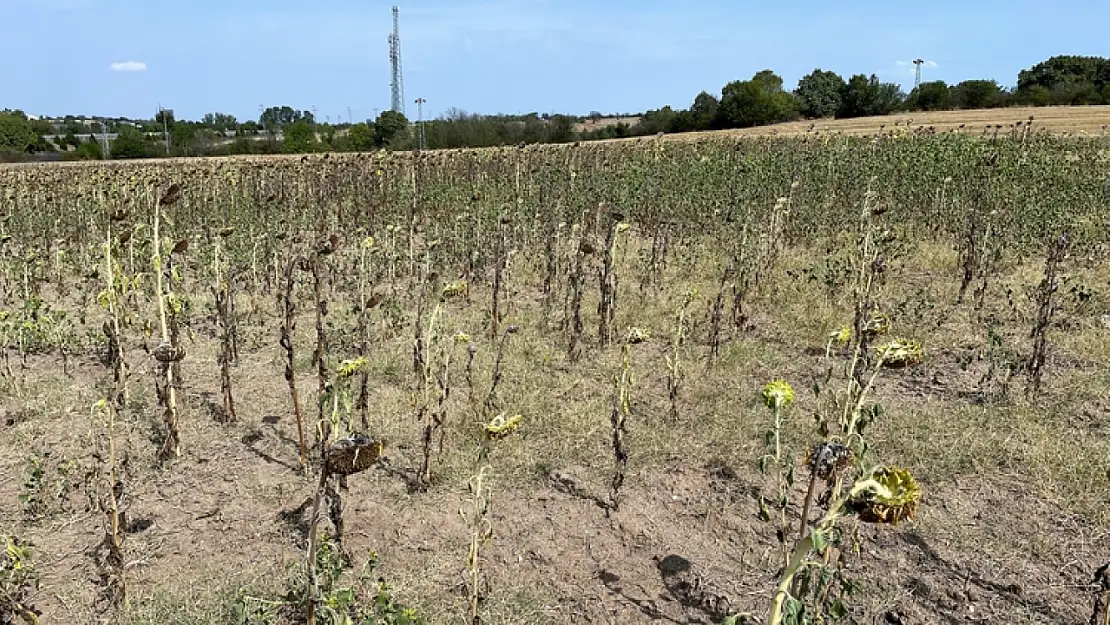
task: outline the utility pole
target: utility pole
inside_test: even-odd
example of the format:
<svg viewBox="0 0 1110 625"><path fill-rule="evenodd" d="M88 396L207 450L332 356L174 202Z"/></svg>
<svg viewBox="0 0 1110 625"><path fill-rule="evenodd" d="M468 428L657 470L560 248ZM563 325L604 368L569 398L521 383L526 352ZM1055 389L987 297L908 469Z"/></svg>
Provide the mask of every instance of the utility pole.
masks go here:
<svg viewBox="0 0 1110 625"><path fill-rule="evenodd" d="M104 161L110 159L110 144L108 136L108 127L107 118L101 120L102 131L101 135L104 143L103 154Z"/></svg>
<svg viewBox="0 0 1110 625"><path fill-rule="evenodd" d="M425 134L423 116L423 106L426 102L425 98L419 97L414 101L418 106L418 148L422 150L426 149Z"/></svg>
<svg viewBox="0 0 1110 625"><path fill-rule="evenodd" d="M166 114L166 109L163 109L159 102L158 107L158 112L162 119L163 125L163 136L165 144L166 156L170 157L170 143L168 131L168 117Z"/></svg>

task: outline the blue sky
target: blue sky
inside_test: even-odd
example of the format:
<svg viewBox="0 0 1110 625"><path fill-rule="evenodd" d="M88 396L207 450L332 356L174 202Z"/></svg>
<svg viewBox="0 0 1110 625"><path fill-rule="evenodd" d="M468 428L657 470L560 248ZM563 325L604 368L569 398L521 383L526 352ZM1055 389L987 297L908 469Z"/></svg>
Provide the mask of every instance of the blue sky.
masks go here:
<svg viewBox="0 0 1110 625"><path fill-rule="evenodd" d="M619 0L399 0L408 116L416 118L414 98L426 98L425 116L436 116L453 107L472 112L636 112L668 104L685 108L702 89L715 94L729 80L745 79L763 68L774 69L790 86L816 66L846 75L865 72L912 87L914 58L926 58L925 79L993 78L1013 86L1018 71L1055 54L1105 55L1110 3L1105 0L938 0L913 5L863 1L820 2L809 0L762 2ZM30 113L151 117L159 103L192 120L212 111L229 112L242 119L257 118L259 105L289 105L299 109L317 108L319 119L346 117L349 106L356 121L390 105L387 37L391 24L390 1L363 0L0 0L0 108L20 108Z"/></svg>

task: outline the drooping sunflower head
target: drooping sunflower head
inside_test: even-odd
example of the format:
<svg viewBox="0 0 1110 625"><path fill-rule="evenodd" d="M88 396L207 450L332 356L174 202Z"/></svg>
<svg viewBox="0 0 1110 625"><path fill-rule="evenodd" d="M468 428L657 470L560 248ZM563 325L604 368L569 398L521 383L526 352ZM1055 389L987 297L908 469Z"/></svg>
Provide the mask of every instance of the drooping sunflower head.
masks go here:
<svg viewBox="0 0 1110 625"><path fill-rule="evenodd" d="M379 439L356 433L344 438L336 440L327 447L325 454L325 467L328 473L338 475L352 475L366 470L382 459L386 443L383 439Z"/></svg>
<svg viewBox="0 0 1110 625"><path fill-rule="evenodd" d="M359 358L343 360L337 367L337 373L340 378L350 378L364 369L368 365L368 361L366 357L359 357Z"/></svg>
<svg viewBox="0 0 1110 625"><path fill-rule="evenodd" d="M897 338L875 348L882 361L883 366L889 368L902 368L916 365L923 361L924 355L922 344L918 341L901 338Z"/></svg>
<svg viewBox="0 0 1110 625"><path fill-rule="evenodd" d="M645 342L650 339L650 332L645 329L637 327L630 327L625 341L629 344L637 344Z"/></svg>
<svg viewBox="0 0 1110 625"><path fill-rule="evenodd" d="M501 440L507 437L517 429L522 421L522 416L518 414L510 417L501 414L496 416L487 423L485 427L485 434L491 440Z"/></svg>
<svg viewBox="0 0 1110 625"><path fill-rule="evenodd" d="M891 321L888 315L884 313L875 306L869 313L863 327L863 333L869 336L879 336L889 332L891 325Z"/></svg>
<svg viewBox="0 0 1110 625"><path fill-rule="evenodd" d="M795 393L792 387L784 380L778 379L770 382L763 387L762 393L765 405L771 409L787 407L793 403L795 399Z"/></svg>
<svg viewBox="0 0 1110 625"><path fill-rule="evenodd" d="M442 294L443 298L451 298L456 297L465 293L467 289L467 282L462 279L450 282L443 287Z"/></svg>
<svg viewBox="0 0 1110 625"><path fill-rule="evenodd" d="M908 470L898 467L884 467L875 471L869 480L878 486L863 490L850 501L850 508L865 522L897 525L902 520L914 518L922 495L921 489L913 476Z"/></svg>
<svg viewBox="0 0 1110 625"><path fill-rule="evenodd" d="M842 347L847 345L851 338L852 332L852 328L849 326L844 326L829 334L829 339L835 344Z"/></svg>

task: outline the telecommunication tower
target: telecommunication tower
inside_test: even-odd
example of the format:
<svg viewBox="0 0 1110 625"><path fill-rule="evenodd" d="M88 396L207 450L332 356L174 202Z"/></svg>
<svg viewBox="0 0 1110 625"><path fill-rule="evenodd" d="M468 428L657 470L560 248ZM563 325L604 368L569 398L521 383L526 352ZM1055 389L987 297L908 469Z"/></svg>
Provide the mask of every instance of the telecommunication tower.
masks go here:
<svg viewBox="0 0 1110 625"><path fill-rule="evenodd" d="M916 88L920 86L921 80L921 70L922 66L925 62L924 59L919 58L912 61L915 66L915 82L914 87Z"/></svg>
<svg viewBox="0 0 1110 625"><path fill-rule="evenodd" d="M391 107L393 111L404 114L404 95L399 24L399 9L396 5L392 8L393 22L393 30L388 39L392 74L391 87Z"/></svg>

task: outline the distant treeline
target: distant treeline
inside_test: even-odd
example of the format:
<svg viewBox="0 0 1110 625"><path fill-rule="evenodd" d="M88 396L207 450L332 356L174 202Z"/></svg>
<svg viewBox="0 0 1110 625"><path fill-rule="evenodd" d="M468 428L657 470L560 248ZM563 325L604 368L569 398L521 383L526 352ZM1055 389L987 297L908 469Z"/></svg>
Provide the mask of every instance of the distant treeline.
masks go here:
<svg viewBox="0 0 1110 625"><path fill-rule="evenodd" d="M780 77L770 70L761 71L748 81L733 81L724 86L719 96L702 91L688 109L675 109L669 106L646 112L633 128L612 126L600 129L584 138L614 138L623 136L749 127L805 119L864 117L898 112L996 108L1010 106L1085 105L1110 104L1110 59L1100 57L1056 56L1019 73L1016 88L1005 88L993 79L968 80L952 85L939 81L924 82L907 94L895 83L883 82L875 75L855 74L846 80L834 72L817 69L802 78L791 92L786 90Z"/></svg>
<svg viewBox="0 0 1110 625"><path fill-rule="evenodd" d="M758 72L750 80L728 82L717 96L703 90L685 110L667 106L644 113L635 124L618 123L579 130L583 121L603 117L595 112L588 118L565 115L480 115L452 109L437 119L414 123L398 112L384 110L377 119L353 124L319 123L311 113L286 106L266 108L257 121L239 122L233 115L211 112L198 121L177 120L168 109L150 120L103 119L87 120L72 116L56 119L32 119L18 111L0 111L0 161L37 158L100 159L107 144L109 158L287 153L391 149L484 147L525 143L556 143L704 130L752 127L801 119L846 118L889 114L896 112L1029 106L1110 104L1110 58L1057 55L1018 74L1016 87L1006 89L993 79L967 80L951 86L942 81L925 82L906 94L899 85L860 73L845 79L834 72L817 69L800 79L793 90L785 90L783 79L769 69ZM105 132L117 135L110 142L99 137Z"/></svg>

